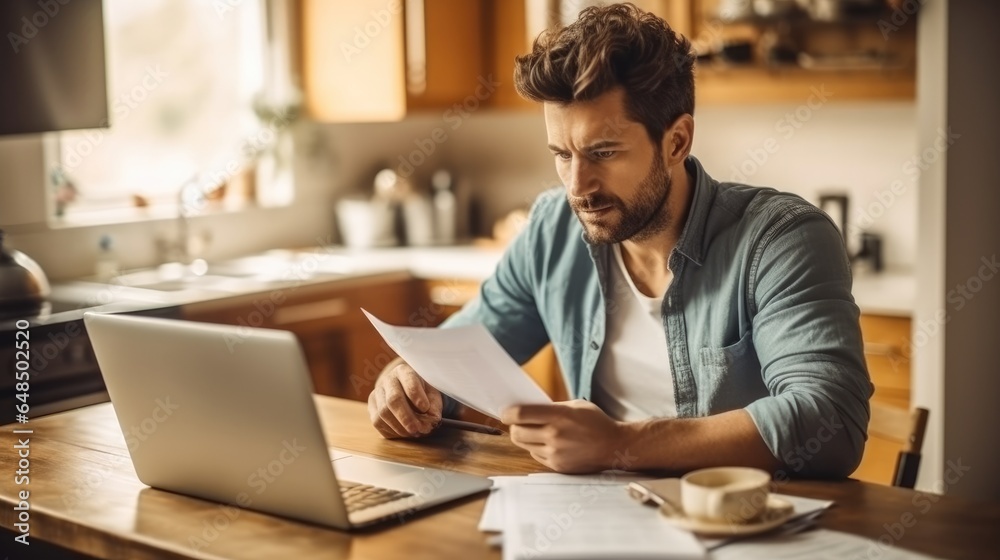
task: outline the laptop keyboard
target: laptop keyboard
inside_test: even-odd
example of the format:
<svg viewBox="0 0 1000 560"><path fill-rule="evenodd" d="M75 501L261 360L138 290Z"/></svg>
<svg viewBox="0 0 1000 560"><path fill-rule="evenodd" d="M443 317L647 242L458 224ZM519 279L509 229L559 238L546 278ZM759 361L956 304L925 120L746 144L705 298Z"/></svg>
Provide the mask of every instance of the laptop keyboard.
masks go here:
<svg viewBox="0 0 1000 560"><path fill-rule="evenodd" d="M353 512L405 498L412 496L413 494L405 492L358 483L343 481L339 481L342 497L348 512Z"/></svg>

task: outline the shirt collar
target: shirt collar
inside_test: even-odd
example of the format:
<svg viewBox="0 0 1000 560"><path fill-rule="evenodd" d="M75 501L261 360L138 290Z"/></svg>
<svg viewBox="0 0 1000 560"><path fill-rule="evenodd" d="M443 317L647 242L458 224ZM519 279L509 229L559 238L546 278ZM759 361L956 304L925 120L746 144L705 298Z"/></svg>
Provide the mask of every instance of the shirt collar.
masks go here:
<svg viewBox="0 0 1000 560"><path fill-rule="evenodd" d="M706 228L709 213L714 202L718 186L715 180L710 177L697 159L693 156L688 156L685 166L691 180L692 198L686 222L676 246L676 250L699 266L703 265Z"/></svg>

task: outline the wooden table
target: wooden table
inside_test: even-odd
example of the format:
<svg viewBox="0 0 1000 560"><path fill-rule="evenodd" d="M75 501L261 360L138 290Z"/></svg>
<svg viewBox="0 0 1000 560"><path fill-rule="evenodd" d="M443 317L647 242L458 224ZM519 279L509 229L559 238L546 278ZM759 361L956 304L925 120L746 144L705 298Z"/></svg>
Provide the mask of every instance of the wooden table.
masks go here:
<svg viewBox="0 0 1000 560"><path fill-rule="evenodd" d="M278 560L298 558L500 558L499 550L489 548L477 526L485 500L484 493L416 516L408 522L349 534L244 510L227 509L217 504L145 487L135 475L111 405L101 404L31 421L30 462L30 539L48 541L92 556L136 559L169 558L236 558ZM780 484L779 492L835 500L837 504L822 516L821 526L867 536L945 558L990 558L1000 550L1000 503L981 504L855 481L830 482L797 481ZM482 475L519 474L543 470L526 453L512 445L507 437L448 431L419 442L383 440L371 427L363 403L318 396L317 401L330 445L403 462L434 465L451 464L454 469ZM15 492L26 487L15 486L12 474L18 469L13 430L22 426L0 427L2 484L0 514L4 529L13 530ZM28 547L11 544L12 533L4 533L0 550L21 553Z"/></svg>

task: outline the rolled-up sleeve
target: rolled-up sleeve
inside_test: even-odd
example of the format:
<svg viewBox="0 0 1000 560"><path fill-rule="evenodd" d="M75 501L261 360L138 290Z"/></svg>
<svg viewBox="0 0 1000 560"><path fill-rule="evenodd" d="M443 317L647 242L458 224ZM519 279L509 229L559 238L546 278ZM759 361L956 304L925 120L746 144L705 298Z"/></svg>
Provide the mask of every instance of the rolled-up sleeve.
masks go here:
<svg viewBox="0 0 1000 560"><path fill-rule="evenodd" d="M762 375L770 396L757 400L746 407L771 452L783 462L792 476L843 478L850 475L859 464L864 448L870 412L868 400L873 392L865 363L859 323L859 311L853 300L851 270L840 233L825 216L816 211L792 216L773 226L762 237L751 266L748 299L755 308L752 325L753 341L761 366Z"/></svg>

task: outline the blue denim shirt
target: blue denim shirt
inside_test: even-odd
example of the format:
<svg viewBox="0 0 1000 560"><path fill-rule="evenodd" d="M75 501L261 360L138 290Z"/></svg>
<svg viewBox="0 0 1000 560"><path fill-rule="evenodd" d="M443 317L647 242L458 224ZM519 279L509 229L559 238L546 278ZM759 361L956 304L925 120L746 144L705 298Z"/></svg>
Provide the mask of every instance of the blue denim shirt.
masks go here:
<svg viewBox="0 0 1000 560"><path fill-rule="evenodd" d="M702 417L742 408L749 413L769 449L794 476L847 477L859 463L866 438L872 388L864 360L858 309L851 294L852 276L841 234L825 214L799 197L769 189L714 181L692 156L685 163L694 190L689 214L678 243L668 257L673 279L663 299L662 320L668 344L678 417ZM590 399L595 366L606 343L606 316L615 311L612 298L606 298L608 270L614 263L611 246L586 244L582 227L560 188L543 193L534 204L528 226L509 246L493 275L484 282L477 297L445 322L443 328L481 322L518 363L524 363L551 341L570 392L575 398ZM447 398L446 414L454 410L455 402Z"/></svg>

